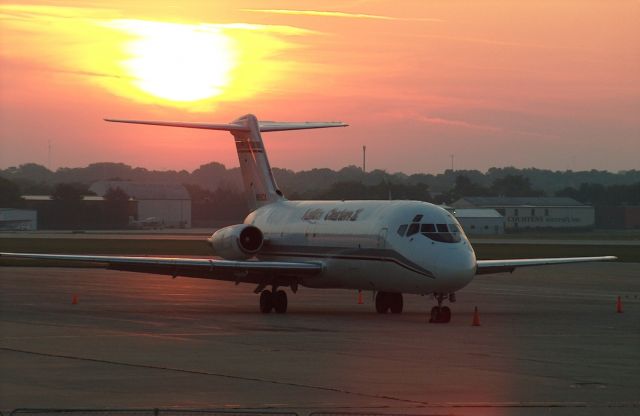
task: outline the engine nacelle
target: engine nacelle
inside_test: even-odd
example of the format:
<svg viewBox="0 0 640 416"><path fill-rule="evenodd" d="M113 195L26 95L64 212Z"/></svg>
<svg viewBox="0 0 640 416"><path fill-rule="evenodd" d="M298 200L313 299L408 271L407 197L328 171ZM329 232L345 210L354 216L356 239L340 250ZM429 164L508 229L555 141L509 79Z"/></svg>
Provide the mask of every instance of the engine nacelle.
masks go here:
<svg viewBox="0 0 640 416"><path fill-rule="evenodd" d="M240 224L229 226L216 231L208 240L215 254L225 259L232 260L244 260L252 257L262 248L264 239L261 230L253 225L245 224Z"/></svg>

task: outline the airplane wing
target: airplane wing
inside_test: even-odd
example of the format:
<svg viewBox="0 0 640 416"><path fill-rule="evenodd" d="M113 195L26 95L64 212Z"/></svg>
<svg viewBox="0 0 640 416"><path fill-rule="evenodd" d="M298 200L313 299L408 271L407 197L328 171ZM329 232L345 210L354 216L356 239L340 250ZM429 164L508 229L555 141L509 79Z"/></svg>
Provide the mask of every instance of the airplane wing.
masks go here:
<svg viewBox="0 0 640 416"><path fill-rule="evenodd" d="M323 264L315 262L251 261L238 261L196 258L153 257L131 256L70 255L24 253L13 253L1 252L0 257L48 260L57 260L92 263L104 263L108 269L169 275L174 277L180 276L250 283L262 283L265 278L294 278L317 275L323 270Z"/></svg>
<svg viewBox="0 0 640 416"><path fill-rule="evenodd" d="M561 258L548 258L526 259L485 260L478 260L476 273L477 275L507 272L513 272L516 268L548 265L586 262L609 261L618 259L614 256L601 256L599 257L583 257Z"/></svg>

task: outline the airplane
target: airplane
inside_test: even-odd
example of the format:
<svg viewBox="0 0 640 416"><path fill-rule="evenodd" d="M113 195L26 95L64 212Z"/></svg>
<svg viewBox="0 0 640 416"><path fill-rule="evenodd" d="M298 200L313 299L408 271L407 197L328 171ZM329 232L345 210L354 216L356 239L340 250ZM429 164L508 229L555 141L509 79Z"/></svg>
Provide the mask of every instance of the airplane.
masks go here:
<svg viewBox="0 0 640 416"><path fill-rule="evenodd" d="M455 216L443 208L426 202L397 200L341 201L288 201L276 184L261 137L263 132L342 127L349 126L341 122L277 122L259 121L253 114L247 114L227 124L107 119L111 122L229 131L235 140L247 201L252 211L241 224L233 225L215 231L207 241L217 259L126 256L70 255L24 253L0 253L1 257L98 262L110 269L176 276L222 280L256 285L254 292L259 295L259 308L262 313L286 313L288 305L287 293L281 288L289 288L295 294L300 286L311 288L336 288L375 292L375 308L378 313L403 313L403 294L432 295L438 303L431 310L429 323L448 323L451 318L451 311L444 301L455 302L457 292L466 286L478 275L506 272L513 272L516 268L569 263L615 260L615 256L489 260L477 260L471 244Z"/></svg>

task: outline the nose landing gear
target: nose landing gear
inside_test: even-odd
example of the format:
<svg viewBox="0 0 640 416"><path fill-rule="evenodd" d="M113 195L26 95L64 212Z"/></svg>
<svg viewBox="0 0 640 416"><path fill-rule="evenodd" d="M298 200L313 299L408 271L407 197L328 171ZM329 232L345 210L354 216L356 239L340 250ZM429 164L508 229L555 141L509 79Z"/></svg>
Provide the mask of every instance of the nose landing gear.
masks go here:
<svg viewBox="0 0 640 416"><path fill-rule="evenodd" d="M434 295L439 304L431 309L429 323L446 323L450 322L451 318L451 312L450 308L446 306L442 306L443 300L448 298L451 302L456 302L455 293L447 294L441 293L434 294Z"/></svg>

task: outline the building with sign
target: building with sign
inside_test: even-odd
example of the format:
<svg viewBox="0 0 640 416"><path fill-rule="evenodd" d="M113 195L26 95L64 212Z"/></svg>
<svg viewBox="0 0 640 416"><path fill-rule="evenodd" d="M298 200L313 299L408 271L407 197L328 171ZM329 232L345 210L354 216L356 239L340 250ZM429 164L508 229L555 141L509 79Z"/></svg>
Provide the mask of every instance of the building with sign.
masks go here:
<svg viewBox="0 0 640 416"><path fill-rule="evenodd" d="M464 197L451 204L455 209L484 208L494 209L504 217L506 231L515 231L523 229L588 229L593 227L595 223L595 212L593 206L585 205L571 198L563 197Z"/></svg>
<svg viewBox="0 0 640 416"><path fill-rule="evenodd" d="M503 234L505 231L505 224L504 217L494 209L474 208L460 208L453 211L454 215L461 225L466 234L471 235L490 235Z"/></svg>

